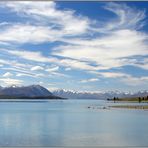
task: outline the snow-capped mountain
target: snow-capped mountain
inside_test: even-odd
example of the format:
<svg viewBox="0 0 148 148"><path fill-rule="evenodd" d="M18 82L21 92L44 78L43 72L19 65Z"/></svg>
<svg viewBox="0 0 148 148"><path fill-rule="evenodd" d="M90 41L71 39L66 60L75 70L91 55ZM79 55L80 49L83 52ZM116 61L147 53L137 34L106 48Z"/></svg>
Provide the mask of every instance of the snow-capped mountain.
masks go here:
<svg viewBox="0 0 148 148"><path fill-rule="evenodd" d="M85 91L81 91L65 90L63 89L59 90L55 90L51 92L45 88L39 85L21 86L20 87L18 86L12 85L14 86L6 87L1 87L0 85L0 96L6 95L7 96L21 96L36 97L41 96L43 97L50 96L53 98L57 96L59 97L73 99L105 99L105 100L109 98L110 99L114 97L124 98L133 97L137 97L148 96L148 91L139 91L134 93L128 92L117 91L113 91L99 92L100 91L93 92Z"/></svg>
<svg viewBox="0 0 148 148"><path fill-rule="evenodd" d="M62 90L56 90L52 91L52 94L57 96L71 99L104 99L116 97L123 98L133 97L137 97L140 96L140 97L144 96L148 96L148 91L141 91L134 93L129 92L115 91L98 92L85 92L87 91L81 92L69 90L65 90L61 89Z"/></svg>
<svg viewBox="0 0 148 148"><path fill-rule="evenodd" d="M52 93L45 88L39 85L37 85L23 86L19 87L14 85L13 86L7 87L0 87L0 95L16 96L26 96L30 97L43 96L52 96Z"/></svg>

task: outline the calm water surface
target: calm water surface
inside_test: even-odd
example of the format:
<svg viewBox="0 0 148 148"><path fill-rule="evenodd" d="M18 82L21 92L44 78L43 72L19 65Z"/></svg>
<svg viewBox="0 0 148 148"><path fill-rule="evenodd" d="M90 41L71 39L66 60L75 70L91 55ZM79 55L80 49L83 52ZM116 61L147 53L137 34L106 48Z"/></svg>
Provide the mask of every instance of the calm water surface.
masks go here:
<svg viewBox="0 0 148 148"><path fill-rule="evenodd" d="M0 146L99 146L148 146L148 111L137 110L117 109L88 109L87 107L91 105L100 106L108 105L110 104L104 101L86 100L66 100L62 101L54 101L32 102L0 102Z"/></svg>

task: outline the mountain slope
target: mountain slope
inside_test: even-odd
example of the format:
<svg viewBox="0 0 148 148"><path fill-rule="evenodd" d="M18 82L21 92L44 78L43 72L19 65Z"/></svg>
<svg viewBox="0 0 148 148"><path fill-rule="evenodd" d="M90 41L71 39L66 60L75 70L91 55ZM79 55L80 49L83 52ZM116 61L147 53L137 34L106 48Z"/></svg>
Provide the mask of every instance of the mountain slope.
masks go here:
<svg viewBox="0 0 148 148"><path fill-rule="evenodd" d="M45 88L39 85L32 85L30 86L24 86L20 87L14 86L1 88L0 91L0 95L15 96L26 96L30 97L45 96L52 96L52 93Z"/></svg>

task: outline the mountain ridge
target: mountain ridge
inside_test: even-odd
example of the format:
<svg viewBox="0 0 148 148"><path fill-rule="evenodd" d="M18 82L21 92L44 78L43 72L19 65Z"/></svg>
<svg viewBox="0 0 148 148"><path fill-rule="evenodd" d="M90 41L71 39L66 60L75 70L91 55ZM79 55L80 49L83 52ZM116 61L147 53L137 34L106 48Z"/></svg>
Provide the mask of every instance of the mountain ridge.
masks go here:
<svg viewBox="0 0 148 148"><path fill-rule="evenodd" d="M14 85L8 87L4 87L0 86L0 98L21 98L25 98L25 97L29 99L32 98L54 98L58 97L61 98L78 99L94 99L103 100L110 99L114 97L122 98L135 97L141 97L148 96L148 91L146 90L139 91L132 93L134 92L125 92L117 90L113 91L107 91L103 92L99 91L79 91L60 89L50 91L44 87L40 85L19 86Z"/></svg>
<svg viewBox="0 0 148 148"><path fill-rule="evenodd" d="M148 95L148 91L146 90L139 91L132 93L134 92L124 92L116 90L117 91L107 91L103 92L97 91L99 92L95 91L97 92L81 91L77 91L69 90L60 89L52 91L52 94L57 96L69 98L70 100L70 98L73 99L96 99L100 100L98 99L102 100L115 97L123 98L134 97L139 97L139 96L141 97L146 96Z"/></svg>

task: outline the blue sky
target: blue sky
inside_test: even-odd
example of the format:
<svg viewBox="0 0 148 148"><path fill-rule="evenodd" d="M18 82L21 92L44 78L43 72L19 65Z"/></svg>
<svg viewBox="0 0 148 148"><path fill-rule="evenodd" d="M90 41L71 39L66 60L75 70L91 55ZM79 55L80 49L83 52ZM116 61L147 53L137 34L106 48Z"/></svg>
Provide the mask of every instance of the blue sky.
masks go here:
<svg viewBox="0 0 148 148"><path fill-rule="evenodd" d="M0 53L0 82L1 86L18 85L24 85L39 84L50 89L66 89L86 91L101 91L110 90L133 91L148 89L148 2L61 2L32 2L28 1L12 2L7 2L0 2Z"/></svg>

